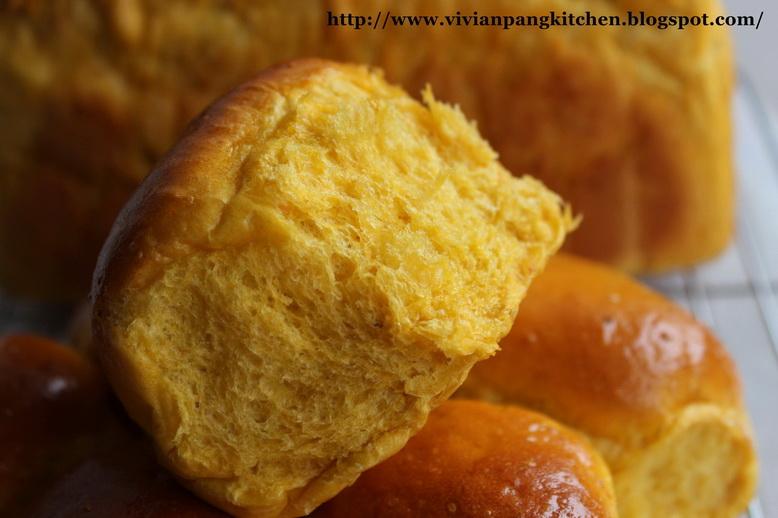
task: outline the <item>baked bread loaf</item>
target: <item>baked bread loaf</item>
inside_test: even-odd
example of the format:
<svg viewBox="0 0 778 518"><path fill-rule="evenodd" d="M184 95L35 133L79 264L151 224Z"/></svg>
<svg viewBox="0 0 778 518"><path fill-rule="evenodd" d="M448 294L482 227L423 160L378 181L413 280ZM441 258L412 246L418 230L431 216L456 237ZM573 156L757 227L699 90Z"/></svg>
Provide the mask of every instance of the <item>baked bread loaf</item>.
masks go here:
<svg viewBox="0 0 778 518"><path fill-rule="evenodd" d="M103 250L95 273L93 323L95 344L107 376L132 417L154 438L161 460L201 497L240 517L303 515L350 483L364 470L399 450L432 409L457 388L475 362L492 354L510 327L527 285L562 241L571 224L571 214L558 197L531 178L514 179L497 161L494 153L457 109L437 102L427 90L424 106L364 67L308 59L275 68L242 85L210 107L148 177L120 215Z"/></svg>
<svg viewBox="0 0 778 518"><path fill-rule="evenodd" d="M0 2L0 149L0 289L28 297L55 299L79 299L86 294L97 256L120 208L161 156L176 140L186 124L216 97L274 63L306 54L320 42L320 14L305 3L262 0L225 4L219 1L171 0L162 3L152 0L65 0L61 2Z"/></svg>
<svg viewBox="0 0 778 518"><path fill-rule="evenodd" d="M508 15L548 15L549 10L572 12L566 0L395 0L286 2L279 0L225 3L220 0L123 0L64 0L57 2L4 2L0 8L0 189L0 287L27 296L62 298L83 296L98 251L119 207L190 120L217 96L271 64L294 57L317 56L365 62L385 68L387 77L415 94L429 81L442 100L458 103L496 149L509 171L533 174L562 195L585 220L566 245L572 250L631 270L659 270L697 262L718 252L728 242L732 229L732 171L730 123L730 97L733 79L729 35L725 29L706 27L661 32L651 27L558 27L551 31L486 27L407 27L370 31L327 26L328 11L374 16L378 13L452 15L456 12ZM720 13L717 0L577 2L575 11L608 15L643 10L650 15Z"/></svg>
<svg viewBox="0 0 778 518"><path fill-rule="evenodd" d="M351 518L373 517L377 518L450 517L536 518L543 516L567 516L601 518L617 516L610 473L603 460L585 439L548 418L518 407L494 405L475 401L447 401L431 413L425 426L400 452L362 474L356 482L311 514L316 517Z"/></svg>
<svg viewBox="0 0 778 518"><path fill-rule="evenodd" d="M552 258L546 271L532 284L511 333L502 341L500 353L475 367L459 395L527 405L585 433L602 453L613 474L620 517L629 518L662 516L685 517L734 517L746 507L755 490L757 467L749 422L742 404L740 383L730 357L712 334L679 307L624 275L581 259L563 255Z"/></svg>

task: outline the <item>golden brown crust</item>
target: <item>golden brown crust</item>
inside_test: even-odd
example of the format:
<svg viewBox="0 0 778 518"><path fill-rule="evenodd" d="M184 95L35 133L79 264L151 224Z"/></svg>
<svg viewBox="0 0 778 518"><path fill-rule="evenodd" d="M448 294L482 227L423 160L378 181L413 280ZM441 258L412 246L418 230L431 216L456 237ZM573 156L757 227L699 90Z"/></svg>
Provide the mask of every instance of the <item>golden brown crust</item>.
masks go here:
<svg viewBox="0 0 778 518"><path fill-rule="evenodd" d="M38 488L70 467L81 448L80 436L97 430L99 421L96 410L105 402L105 389L97 372L92 365L75 352L45 338L31 335L17 334L0 337L0 515L18 516L12 511L38 498Z"/></svg>
<svg viewBox="0 0 778 518"><path fill-rule="evenodd" d="M458 395L526 405L586 434L601 451L613 473L621 517L648 517L648 509L674 516L734 516L746 506L755 488L756 462L749 421L742 404L740 381L730 356L709 330L681 308L623 274L574 256L556 255L532 285L511 331L501 343L501 351L494 357L475 366Z"/></svg>
<svg viewBox="0 0 778 518"><path fill-rule="evenodd" d="M661 270L694 263L715 254L728 243L733 229L730 101L733 79L729 33L725 29L708 27L661 31L651 28L561 28L544 31L477 28L402 28L372 31L327 26L327 11L374 15L379 11L401 14L452 14L451 2L359 1L331 0L304 4L267 1L224 5L211 1L129 1L70 0L64 3L26 2L29 6L0 13L0 106L8 115L0 125L0 136L6 144L0 154L0 221L15 223L0 227L0 281L5 289L27 295L65 298L81 295L98 249L119 207L185 126L211 99L270 64L297 56L318 56L375 64L415 95L428 81L444 101L459 103L501 155L502 162L516 174L534 174L569 201L585 221L567 243L568 249L631 270ZM717 0L685 0L673 2L589 2L578 7L608 14L640 9L656 14L718 14L722 8ZM570 9L563 1L457 1L459 12L533 15Z"/></svg>
<svg viewBox="0 0 778 518"><path fill-rule="evenodd" d="M581 437L543 416L517 407L493 405L474 401L448 401L432 412L424 428L397 454L363 474L358 481L312 514L318 517L443 517L447 516L533 518L541 516L600 517L616 517L614 500L609 472L599 454Z"/></svg>
<svg viewBox="0 0 778 518"><path fill-rule="evenodd" d="M633 447L650 442L683 407L690 404L711 402L730 407L741 407L741 388L732 360L710 331L673 303L622 274L582 259L560 254L551 259L546 269L531 286L512 330L503 340L497 356L475 366L466 384L470 389L492 391L509 401L519 401L554 416L563 417L563 421L592 435Z"/></svg>

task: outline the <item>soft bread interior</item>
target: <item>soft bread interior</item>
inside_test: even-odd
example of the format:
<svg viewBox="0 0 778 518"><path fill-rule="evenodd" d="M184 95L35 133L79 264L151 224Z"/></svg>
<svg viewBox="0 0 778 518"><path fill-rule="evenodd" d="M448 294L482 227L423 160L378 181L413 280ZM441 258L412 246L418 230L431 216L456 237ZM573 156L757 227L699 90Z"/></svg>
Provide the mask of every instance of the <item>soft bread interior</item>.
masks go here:
<svg viewBox="0 0 778 518"><path fill-rule="evenodd" d="M302 514L353 480L358 473L396 451L422 425L430 409L460 384L472 363L495 352L498 340L508 331L526 287L571 226L570 214L556 196L531 179L514 179L497 163L495 154L458 110L436 102L427 91L425 107L363 68L352 67L349 74L326 67L301 85L259 86L266 96L248 136L233 145L242 158L236 170L190 172L195 176L220 174L230 178L231 188L211 191L223 205L202 236L176 236L185 252L166 259L159 272L113 299L111 314L115 319L105 356L119 391L135 418L155 436L163 461L209 499L235 513L251 515ZM204 195L187 184L158 189L174 203ZM154 252L178 248L164 229L165 247L155 246Z"/></svg>
<svg viewBox="0 0 778 518"><path fill-rule="evenodd" d="M756 484L756 462L751 440L743 423L744 418L739 412L708 404L694 404L685 408L669 431L656 442L623 462L624 467L614 469L614 479L620 516L635 518L650 518L656 516L672 516L678 518L732 518L746 507Z"/></svg>

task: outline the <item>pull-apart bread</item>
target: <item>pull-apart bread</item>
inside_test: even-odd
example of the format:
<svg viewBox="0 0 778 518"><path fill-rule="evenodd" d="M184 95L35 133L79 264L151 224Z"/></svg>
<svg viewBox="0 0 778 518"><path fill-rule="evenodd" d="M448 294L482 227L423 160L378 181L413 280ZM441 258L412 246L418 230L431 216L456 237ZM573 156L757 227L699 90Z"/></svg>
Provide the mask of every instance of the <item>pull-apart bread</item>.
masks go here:
<svg viewBox="0 0 778 518"><path fill-rule="evenodd" d="M427 90L423 106L367 68L307 59L272 69L221 98L193 122L182 139L151 173L121 213L100 256L93 286L95 344L108 378L132 417L154 438L160 460L201 497L238 516L289 516L305 514L355 480L358 474L399 450L424 423L428 412L460 385L473 363L496 352L498 342L509 330L526 287L563 240L572 223L568 207L531 177L516 179L497 162L495 154L457 109L437 102Z"/></svg>
<svg viewBox="0 0 778 518"><path fill-rule="evenodd" d="M750 424L742 403L740 382L730 356L711 333L681 308L626 276L590 262L568 256L555 256L530 288L511 333L501 342L501 352L475 367L459 394L465 397L479 397L499 402L525 404L585 433L601 451L613 474L620 517L625 518L675 517L680 518L733 518L743 511L755 491L757 466Z"/></svg>
<svg viewBox="0 0 778 518"><path fill-rule="evenodd" d="M536 518L543 517L616 518L616 507L610 473L604 461L585 438L546 417L515 406L502 406L473 401L447 401L431 413L425 426L400 452L362 474L356 483L319 508L312 516L339 518L431 518L456 516L466 518Z"/></svg>

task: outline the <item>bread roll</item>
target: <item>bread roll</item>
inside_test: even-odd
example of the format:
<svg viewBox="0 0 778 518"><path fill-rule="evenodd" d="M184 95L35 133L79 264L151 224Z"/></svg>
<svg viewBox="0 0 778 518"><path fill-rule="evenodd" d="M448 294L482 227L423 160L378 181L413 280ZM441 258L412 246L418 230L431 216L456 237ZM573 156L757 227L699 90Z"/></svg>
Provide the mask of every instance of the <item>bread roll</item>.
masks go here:
<svg viewBox="0 0 778 518"><path fill-rule="evenodd" d="M400 452L362 474L355 484L346 489L313 513L314 517L361 518L463 517L534 518L545 516L567 516L599 518L616 517L616 512L611 477L603 460L585 439L548 418L518 407L493 405L474 401L447 401L431 413L425 426Z"/></svg>
<svg viewBox="0 0 778 518"><path fill-rule="evenodd" d="M36 488L37 498L22 516L30 518L229 518L229 515L209 505L181 487L170 474L157 464L152 448L143 439L136 430L122 430L117 432L109 431L110 436L87 436L82 439L101 441L104 446L94 455L87 456L72 469L46 486Z"/></svg>
<svg viewBox="0 0 778 518"><path fill-rule="evenodd" d="M733 79L729 33L724 28L700 27L663 31L650 27L555 27L546 31L533 28L448 27L365 30L328 26L328 12L377 16L378 12L400 15L426 14L547 15L550 10L608 15L644 10L650 15L717 15L722 11L718 0L610 1L583 0L573 6L566 0L341 0L224 2L220 0L122 0L63 0L56 2L4 2L0 8L0 198L0 286L15 293L48 298L82 297L97 252L120 206L164 152L175 142L185 124L217 96L269 65L294 57L316 56L366 62L385 68L388 77L416 94L428 81L443 100L460 104L494 146L509 170L533 174L564 196L585 219L568 243L569 249L632 270L658 270L690 264L713 255L726 246L732 231L732 176L730 102Z"/></svg>
<svg viewBox="0 0 778 518"><path fill-rule="evenodd" d="M98 354L110 380L131 415L154 439L162 462L203 498L238 516L288 516L305 514L354 480L360 472L396 452L423 423L429 411L459 386L473 363L492 354L510 326L527 285L562 240L572 221L568 210L553 193L531 178L513 178L458 110L435 101L427 90L424 106L364 67L306 59L272 69L228 94L198 118L181 141L146 180L119 217L101 255L95 275L93 330Z"/></svg>
<svg viewBox="0 0 778 518"><path fill-rule="evenodd" d="M459 395L527 405L585 433L602 453L613 474L620 517L629 518L664 516L683 517L734 517L746 507L754 492L757 468L749 421L741 400L741 386L731 358L711 333L679 307L624 275L572 256L555 256L531 287L511 332L502 342L500 353L475 367Z"/></svg>
<svg viewBox="0 0 778 518"><path fill-rule="evenodd" d="M202 501L179 485L173 476L157 463L153 449L147 438L125 416L120 415L117 408L104 406L99 409L106 422L101 429L80 435L79 440L91 446L70 469L51 480L34 480L30 488L36 496L22 512L7 516L21 516L31 518L228 518L228 515Z"/></svg>
<svg viewBox="0 0 778 518"><path fill-rule="evenodd" d="M0 516L23 516L18 509L39 497L40 486L69 467L83 446L79 437L98 428L99 419L94 410L104 403L105 390L95 369L75 352L45 338L22 334L0 337Z"/></svg>

